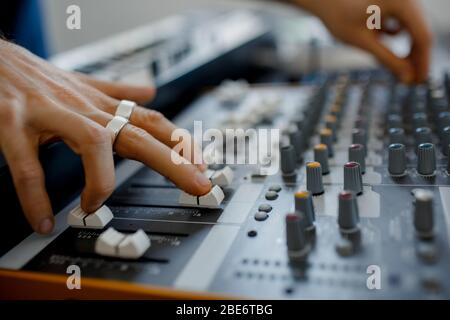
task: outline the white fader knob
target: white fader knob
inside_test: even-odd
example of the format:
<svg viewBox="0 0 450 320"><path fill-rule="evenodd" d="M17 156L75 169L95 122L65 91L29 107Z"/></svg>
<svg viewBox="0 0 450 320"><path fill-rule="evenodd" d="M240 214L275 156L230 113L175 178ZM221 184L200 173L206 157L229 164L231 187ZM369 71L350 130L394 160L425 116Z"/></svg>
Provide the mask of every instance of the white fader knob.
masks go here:
<svg viewBox="0 0 450 320"><path fill-rule="evenodd" d="M225 196L222 190L219 186L215 185L210 192L203 196L199 196L199 197L188 194L186 192L182 191L179 198L179 204L189 206L199 207L214 208L218 208L222 202Z"/></svg>
<svg viewBox="0 0 450 320"><path fill-rule="evenodd" d="M118 255L120 258L133 259L137 259L141 257L147 250L150 246L150 240L145 232L141 229L132 234L127 236L119 243L118 248Z"/></svg>
<svg viewBox="0 0 450 320"><path fill-rule="evenodd" d="M73 209L68 215L67 219L67 223L71 226L75 228L79 228L102 229L113 219L113 215L111 211L108 207L104 205L94 212L89 214L83 211L79 205Z"/></svg>
<svg viewBox="0 0 450 320"><path fill-rule="evenodd" d="M101 255L106 256L117 257L117 248L121 241L123 241L125 237L125 234L118 232L114 228L110 227L97 238L95 245L95 252Z"/></svg>
<svg viewBox="0 0 450 320"><path fill-rule="evenodd" d="M110 227L97 238L95 245L95 252L100 255L129 259L138 259L144 254L151 245L150 240L144 231L141 229L132 234L127 235L117 231L114 228Z"/></svg>
<svg viewBox="0 0 450 320"><path fill-rule="evenodd" d="M214 172L210 178L211 181L213 185L217 185L221 187L225 187L231 184L233 180L234 174L231 168L227 166L222 169Z"/></svg>

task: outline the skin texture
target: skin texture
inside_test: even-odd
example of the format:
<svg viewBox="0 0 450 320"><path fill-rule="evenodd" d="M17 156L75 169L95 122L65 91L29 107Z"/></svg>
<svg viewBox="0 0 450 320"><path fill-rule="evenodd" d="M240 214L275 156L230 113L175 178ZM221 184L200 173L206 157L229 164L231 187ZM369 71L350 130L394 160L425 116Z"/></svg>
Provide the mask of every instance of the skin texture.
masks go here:
<svg viewBox="0 0 450 320"><path fill-rule="evenodd" d="M294 3L316 15L321 19L333 35L345 42L372 53L378 60L388 68L402 81L406 83L420 83L425 81L428 77L432 39L432 34L423 16L416 0L293 0ZM398 57L380 41L380 35L385 34L394 35L403 30L408 32L412 41L410 53L406 58ZM369 16L366 12L369 5L377 5L381 8L382 24L382 30L369 30L365 24ZM389 28L385 21L390 19L394 19L398 24L398 28Z"/></svg>
<svg viewBox="0 0 450 320"><path fill-rule="evenodd" d="M9 166L21 205L27 219L35 231L45 234L52 232L54 223L51 205L45 188L43 171L38 158L38 146L57 140L63 140L73 151L81 156L84 168L86 181L81 197L81 208L87 212L92 212L99 208L114 190L115 183L113 157L112 132L104 127L112 119L120 99L132 100L141 103L153 98L154 89L146 87L135 87L95 80L84 75L71 73L58 69L16 45L0 40L0 148ZM133 112L130 121L119 134L114 144L114 149L120 156L140 161L173 181L178 187L194 195L203 195L211 189L210 181L201 173L205 170L205 165L193 165L190 159L184 159L180 154L175 154L184 164L176 165L172 160L173 148L178 142L171 141L171 133L177 127L158 112L138 107Z"/></svg>

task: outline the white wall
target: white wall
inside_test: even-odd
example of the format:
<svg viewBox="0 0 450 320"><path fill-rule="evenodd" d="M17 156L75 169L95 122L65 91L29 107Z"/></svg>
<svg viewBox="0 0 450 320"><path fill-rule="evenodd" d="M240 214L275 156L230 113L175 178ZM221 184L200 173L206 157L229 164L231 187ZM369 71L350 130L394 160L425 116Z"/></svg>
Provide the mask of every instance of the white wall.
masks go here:
<svg viewBox="0 0 450 320"><path fill-rule="evenodd" d="M100 38L153 21L162 17L201 6L228 5L257 5L259 1L253 0L141 0L42 0L46 21L47 29L50 36L50 42L54 53L63 51ZM447 16L450 11L450 0L422 0L429 19L437 30L450 30L450 20ZM65 9L72 4L80 5L82 12L82 29L69 31L65 26L66 16Z"/></svg>

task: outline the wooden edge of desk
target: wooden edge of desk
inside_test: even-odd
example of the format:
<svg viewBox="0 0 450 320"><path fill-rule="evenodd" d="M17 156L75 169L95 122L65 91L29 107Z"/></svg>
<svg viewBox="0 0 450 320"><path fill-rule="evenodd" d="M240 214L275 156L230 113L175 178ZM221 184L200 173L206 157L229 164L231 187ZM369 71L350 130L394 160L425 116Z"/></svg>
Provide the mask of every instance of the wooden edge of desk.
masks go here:
<svg viewBox="0 0 450 320"><path fill-rule="evenodd" d="M184 299L188 300L193 299L207 300L218 299L232 299L232 297L228 297L215 294L177 290L157 286L143 285L113 280L106 280L81 277L81 289L77 289L69 290L66 285L67 277L62 275L50 274L35 272L0 269L0 299L8 300L15 299L54 299L58 300L65 299L120 300L166 299Z"/></svg>

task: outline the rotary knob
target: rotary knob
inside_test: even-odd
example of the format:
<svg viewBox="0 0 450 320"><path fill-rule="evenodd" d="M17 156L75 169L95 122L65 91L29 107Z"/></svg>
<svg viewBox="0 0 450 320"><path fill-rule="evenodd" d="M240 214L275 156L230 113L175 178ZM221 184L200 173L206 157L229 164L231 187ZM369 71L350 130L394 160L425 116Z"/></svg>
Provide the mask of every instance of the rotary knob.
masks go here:
<svg viewBox="0 0 450 320"><path fill-rule="evenodd" d="M354 144L349 147L348 152L348 157L350 162L356 162L360 164L361 172L363 174L365 173L366 169L365 154L364 145L360 144Z"/></svg>
<svg viewBox="0 0 450 320"><path fill-rule="evenodd" d="M306 167L307 189L314 196L323 194L324 190L322 178L322 171L321 166L319 162L309 162L306 166Z"/></svg>
<svg viewBox="0 0 450 320"><path fill-rule="evenodd" d="M427 116L425 113L421 112L413 114L412 120L413 128L427 127L428 125Z"/></svg>
<svg viewBox="0 0 450 320"><path fill-rule="evenodd" d="M314 223L315 219L315 215L313 203L311 193L307 191L300 191L295 193L295 211L300 214L304 216L305 220L305 227L307 231L315 229Z"/></svg>
<svg viewBox="0 0 450 320"><path fill-rule="evenodd" d="M426 127L420 127L415 130L415 140L416 146L419 146L420 144L427 143L431 143L432 141L432 132L430 128Z"/></svg>
<svg viewBox="0 0 450 320"><path fill-rule="evenodd" d="M319 144L314 147L314 161L320 163L322 170L322 174L325 175L329 174L330 170L329 168L328 153L328 149L326 145L324 144Z"/></svg>
<svg viewBox="0 0 450 320"><path fill-rule="evenodd" d="M401 176L405 175L406 169L406 150L404 145L399 143L394 143L396 144L391 144L389 147L389 152L388 167L389 173L393 176Z"/></svg>
<svg viewBox="0 0 450 320"><path fill-rule="evenodd" d="M359 230L358 226L359 220L359 213L357 201L356 197L353 191L349 191L343 190L345 191L340 192L338 200L338 223L340 230L344 233L353 233Z"/></svg>
<svg viewBox="0 0 450 320"><path fill-rule="evenodd" d="M330 115L332 115L336 117L338 121L337 120L337 125L339 128L340 120L342 115L342 111L340 106L335 104L330 109Z"/></svg>
<svg viewBox="0 0 450 320"><path fill-rule="evenodd" d="M425 238L429 238L433 236L434 223L433 210L433 193L428 190L420 189L414 191L414 212L413 216L414 220L414 226L418 236Z"/></svg>
<svg viewBox="0 0 450 320"><path fill-rule="evenodd" d="M292 145L289 145L281 147L280 153L281 161L281 170L283 175L286 176L292 176L296 174L296 155L294 147Z"/></svg>
<svg viewBox="0 0 450 320"><path fill-rule="evenodd" d="M438 119L437 120L438 126L441 130L446 127L449 126L450 126L450 112L446 111L442 112L441 111L438 115Z"/></svg>
<svg viewBox="0 0 450 320"><path fill-rule="evenodd" d="M367 130L368 126L368 122L366 118L362 116L358 116L355 121L354 124L354 128Z"/></svg>
<svg viewBox="0 0 450 320"><path fill-rule="evenodd" d="M325 128L320 131L320 140L321 144L325 144L326 145L328 149L328 153L329 157L333 157L334 153L333 146L333 134L331 130L327 128Z"/></svg>
<svg viewBox="0 0 450 320"><path fill-rule="evenodd" d="M330 129L332 132L333 141L336 142L337 140L337 119L335 116L331 115L327 115L325 118L325 124L326 128Z"/></svg>
<svg viewBox="0 0 450 320"><path fill-rule="evenodd" d="M442 146L442 152L445 154L443 155L449 156L450 135L450 126L448 126L443 129L441 134Z"/></svg>
<svg viewBox="0 0 450 320"><path fill-rule="evenodd" d="M344 165L344 190L354 191L356 195L361 195L363 192L362 176L360 167L359 163L355 162L349 162Z"/></svg>
<svg viewBox="0 0 450 320"><path fill-rule="evenodd" d="M436 157L434 145L430 143L424 143L419 145L418 150L418 154L417 171L420 175L429 176L434 175L436 168Z"/></svg>
<svg viewBox="0 0 450 320"><path fill-rule="evenodd" d="M404 144L405 140L405 133L403 128L392 128L390 129L389 130L389 138L390 144L394 144L398 143L400 144Z"/></svg>
<svg viewBox="0 0 450 320"><path fill-rule="evenodd" d="M359 128L352 130L352 144L360 144L364 146L365 153L365 157L367 154L367 143L368 137L367 139L367 134L366 130Z"/></svg>
<svg viewBox="0 0 450 320"><path fill-rule="evenodd" d="M387 120L389 129L390 128L399 128L403 127L402 117L397 114L390 114Z"/></svg>
<svg viewBox="0 0 450 320"><path fill-rule="evenodd" d="M294 148L296 156L297 161L301 161L302 156L303 152L303 139L301 131L296 128L298 127L293 127L289 128L289 137L290 143Z"/></svg>
<svg viewBox="0 0 450 320"><path fill-rule="evenodd" d="M286 230L286 242L288 251L288 255L290 259L295 260L303 260L307 255L310 250L310 246L307 241L305 230L304 221L300 215L296 213L290 213L285 216Z"/></svg>

